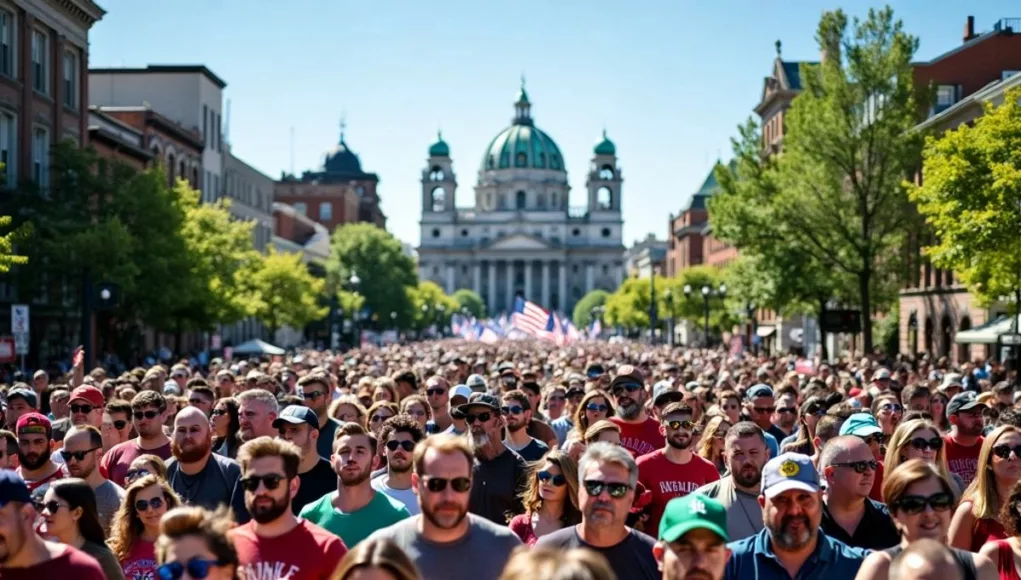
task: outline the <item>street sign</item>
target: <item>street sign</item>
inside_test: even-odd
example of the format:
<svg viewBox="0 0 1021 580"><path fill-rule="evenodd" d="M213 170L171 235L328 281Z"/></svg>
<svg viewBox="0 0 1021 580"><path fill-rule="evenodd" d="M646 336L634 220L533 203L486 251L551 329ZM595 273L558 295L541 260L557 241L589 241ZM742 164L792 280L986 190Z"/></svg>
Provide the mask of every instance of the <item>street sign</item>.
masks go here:
<svg viewBox="0 0 1021 580"><path fill-rule="evenodd" d="M10 336L0 337L0 363L15 363L17 354L15 348L14 338Z"/></svg>
<svg viewBox="0 0 1021 580"><path fill-rule="evenodd" d="M23 333L16 333L14 335L14 345L16 354L21 355L27 355L29 351L29 335L27 332Z"/></svg>
<svg viewBox="0 0 1021 580"><path fill-rule="evenodd" d="M29 305L22 305L16 304L11 306L12 332L14 334L23 333L28 334L30 329L29 324Z"/></svg>
<svg viewBox="0 0 1021 580"><path fill-rule="evenodd" d="M1012 346L1016 346L1021 345L1021 333L1007 333L999 335L1000 341L1003 345Z"/></svg>

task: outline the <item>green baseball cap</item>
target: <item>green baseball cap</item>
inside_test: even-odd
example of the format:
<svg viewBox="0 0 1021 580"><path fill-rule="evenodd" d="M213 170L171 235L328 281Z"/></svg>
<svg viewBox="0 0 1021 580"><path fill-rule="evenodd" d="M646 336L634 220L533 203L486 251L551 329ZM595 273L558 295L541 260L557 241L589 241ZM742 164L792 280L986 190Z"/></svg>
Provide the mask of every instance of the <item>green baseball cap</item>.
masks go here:
<svg viewBox="0 0 1021 580"><path fill-rule="evenodd" d="M726 508L719 502L701 494L692 493L685 496L673 499L666 505L660 522L659 533L659 539L668 543L675 541L691 530L704 529L716 534L725 542L729 542L727 530L727 515Z"/></svg>

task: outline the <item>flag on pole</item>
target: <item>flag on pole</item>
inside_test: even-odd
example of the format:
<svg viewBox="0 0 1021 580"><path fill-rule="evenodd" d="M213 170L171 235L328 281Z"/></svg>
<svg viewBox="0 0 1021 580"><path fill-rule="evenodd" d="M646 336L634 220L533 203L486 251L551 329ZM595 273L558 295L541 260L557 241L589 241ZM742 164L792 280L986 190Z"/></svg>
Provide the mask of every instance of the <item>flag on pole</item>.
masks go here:
<svg viewBox="0 0 1021 580"><path fill-rule="evenodd" d="M515 300L514 305L514 311L511 317L511 322L514 327L533 337L538 337L541 332L545 332L548 325L551 322L550 313L539 306L518 296Z"/></svg>

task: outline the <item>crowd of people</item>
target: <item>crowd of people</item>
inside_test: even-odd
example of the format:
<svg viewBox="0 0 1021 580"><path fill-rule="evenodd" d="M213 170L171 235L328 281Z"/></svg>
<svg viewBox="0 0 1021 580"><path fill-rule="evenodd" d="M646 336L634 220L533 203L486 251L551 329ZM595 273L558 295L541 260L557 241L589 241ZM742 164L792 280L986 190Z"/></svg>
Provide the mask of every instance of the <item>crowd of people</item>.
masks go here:
<svg viewBox="0 0 1021 580"><path fill-rule="evenodd" d="M884 579L1017 580L1021 569L1021 412L1015 405L1015 376L992 362L850 356L831 364L779 356L627 343L588 343L566 347L520 340L492 345L447 340L341 353L301 351L281 357L233 361L213 359L207 368L159 364L111 377L102 367L86 373L78 352L66 377L37 372L30 381L0 386L0 579L271 580L568 579Z"/></svg>

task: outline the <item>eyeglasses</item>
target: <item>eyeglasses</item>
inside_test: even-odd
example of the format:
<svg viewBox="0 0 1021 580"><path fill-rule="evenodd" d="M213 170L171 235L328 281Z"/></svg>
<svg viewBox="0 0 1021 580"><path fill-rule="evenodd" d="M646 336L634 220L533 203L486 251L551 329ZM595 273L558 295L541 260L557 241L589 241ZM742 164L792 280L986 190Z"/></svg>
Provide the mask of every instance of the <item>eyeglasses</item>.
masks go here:
<svg viewBox="0 0 1021 580"><path fill-rule="evenodd" d="M450 414L453 419L462 420L464 419L464 413L458 409L454 408L450 410Z"/></svg>
<svg viewBox="0 0 1021 580"><path fill-rule="evenodd" d="M617 384L612 388L611 393L615 396L619 396L625 392L629 393L633 393L643 388L641 384L635 383L628 383L624 384Z"/></svg>
<svg viewBox="0 0 1021 580"><path fill-rule="evenodd" d="M566 400L566 397L563 395L552 395L547 398L548 403L549 402L561 402Z"/></svg>
<svg viewBox="0 0 1021 580"><path fill-rule="evenodd" d="M446 389L441 387L435 388L428 388L426 391L427 396L439 396L443 395L446 391Z"/></svg>
<svg viewBox="0 0 1021 580"><path fill-rule="evenodd" d="M604 490L608 492L610 497L618 499L624 497L631 488L627 483L619 483L607 482L596 480L587 480L583 482L587 493L591 496L595 497L601 495Z"/></svg>
<svg viewBox="0 0 1021 580"><path fill-rule="evenodd" d="M400 447L406 452L412 452L415 447L415 442L408 440L403 440L399 441L395 440L391 440L386 442L386 448L391 451L396 451Z"/></svg>
<svg viewBox="0 0 1021 580"><path fill-rule="evenodd" d="M945 512L952 508L953 504L953 499L951 495L945 492L940 492L929 496L913 495L904 496L890 506L895 511L902 511L907 514L912 515L916 515L922 513L927 505L937 512Z"/></svg>
<svg viewBox="0 0 1021 580"><path fill-rule="evenodd" d="M427 415L425 411L420 408L415 408L413 409L406 409L404 412L405 414L417 417L423 417Z"/></svg>
<svg viewBox="0 0 1021 580"><path fill-rule="evenodd" d="M183 577L184 572L187 571L189 577L198 580L206 579L212 567L225 565L224 562L217 560L208 560L195 557L189 560L185 564L175 561L166 563L158 567L157 570L160 580L178 580Z"/></svg>
<svg viewBox="0 0 1021 580"><path fill-rule="evenodd" d="M876 433L871 435L863 437L859 436L865 444L871 446L873 442L879 445L883 444L885 440L885 436L881 433Z"/></svg>
<svg viewBox="0 0 1021 580"><path fill-rule="evenodd" d="M377 414L378 415L374 415L370 418L370 422L375 423L381 422L386 420L390 418L390 416L379 415Z"/></svg>
<svg viewBox="0 0 1021 580"><path fill-rule="evenodd" d="M245 491L254 492L258 490L260 483L264 484L266 489L272 491L277 489L282 481L287 477L279 474L266 474L268 475L258 476L254 475L239 479L239 483Z"/></svg>
<svg viewBox="0 0 1021 580"><path fill-rule="evenodd" d="M672 430L677 430L682 428L686 430L692 430L695 425L694 421L688 420L673 420L669 421L662 423Z"/></svg>
<svg viewBox="0 0 1021 580"><path fill-rule="evenodd" d="M893 403L887 403L881 406L881 410L893 412L903 412L903 407L901 404Z"/></svg>
<svg viewBox="0 0 1021 580"><path fill-rule="evenodd" d="M145 476L150 475L150 471L146 469L139 469L135 470L130 470L125 473L125 481L130 483L137 479Z"/></svg>
<svg viewBox="0 0 1021 580"><path fill-rule="evenodd" d="M523 413L524 409L519 405L514 405L510 406L506 406L502 407L502 412L505 414L509 414L518 415Z"/></svg>
<svg viewBox="0 0 1021 580"><path fill-rule="evenodd" d="M477 414L465 413L465 421L469 424L474 424L476 420L483 423L488 422L492 416L492 412L482 412Z"/></svg>
<svg viewBox="0 0 1021 580"><path fill-rule="evenodd" d="M51 514L56 514L61 507L69 507L62 504L55 500L51 500L47 502L38 501L34 502L37 511L41 513L44 511L46 511Z"/></svg>
<svg viewBox="0 0 1021 580"><path fill-rule="evenodd" d="M72 459L80 462L83 461L88 454L98 449L101 449L101 447L96 447L81 451L71 452L63 449L60 452L63 459L68 462Z"/></svg>
<svg viewBox="0 0 1021 580"><path fill-rule="evenodd" d="M993 454L1003 459L1008 459L1012 451L1017 457L1021 458L1021 445L1010 446L1010 445L1005 444L993 446L992 450Z"/></svg>
<svg viewBox="0 0 1021 580"><path fill-rule="evenodd" d="M69 407L71 413L78 413L87 414L91 412L95 408L91 405L83 405L71 404Z"/></svg>
<svg viewBox="0 0 1021 580"><path fill-rule="evenodd" d="M911 446L917 450L924 451L927 449L931 449L938 452L942 448L944 441L939 437L934 437L930 439L926 439L921 437L915 437L910 442Z"/></svg>
<svg viewBox="0 0 1021 580"><path fill-rule="evenodd" d="M875 472L878 468L879 463L875 460L863 460L865 461L845 462L836 463L830 464L835 467L848 467L853 469L857 474L863 474L870 470Z"/></svg>
<svg viewBox="0 0 1021 580"><path fill-rule="evenodd" d="M797 409L793 407L787 407L783 408L780 408L775 411L779 414L795 414L797 413Z"/></svg>
<svg viewBox="0 0 1021 580"><path fill-rule="evenodd" d="M227 414L227 410L225 409L215 409L211 411L211 416L219 416Z"/></svg>
<svg viewBox="0 0 1021 580"><path fill-rule="evenodd" d="M325 396L325 393L316 391L309 392L305 391L303 394L303 399L314 401L318 400L320 398Z"/></svg>
<svg viewBox="0 0 1021 580"><path fill-rule="evenodd" d="M116 420L112 422L112 423L115 428L115 429L120 430L124 429L128 424L129 423L125 420Z"/></svg>
<svg viewBox="0 0 1021 580"><path fill-rule="evenodd" d="M149 419L153 419L159 416L166 408L162 408L158 410L137 411L133 412L133 416L135 420Z"/></svg>
<svg viewBox="0 0 1021 580"><path fill-rule="evenodd" d="M755 407L753 408L755 412L762 414L767 413L771 413L775 412L776 407L775 406L772 406L768 407Z"/></svg>
<svg viewBox="0 0 1021 580"><path fill-rule="evenodd" d="M134 505L137 512L147 512L150 507L154 510L158 510L164 506L164 499L157 497L150 500L137 500Z"/></svg>
<svg viewBox="0 0 1021 580"><path fill-rule="evenodd" d="M542 483L551 482L555 487L560 487L566 484L566 478L562 474L554 475L547 471L544 470L537 473L537 480Z"/></svg>
<svg viewBox="0 0 1021 580"><path fill-rule="evenodd" d="M433 493L439 493L445 490L449 484L452 489L458 493L466 493L471 487L471 479L467 477L461 477L449 479L443 478L425 477L426 488Z"/></svg>
<svg viewBox="0 0 1021 580"><path fill-rule="evenodd" d="M588 411L595 412L607 412L609 407L605 404L590 403L584 408Z"/></svg>

